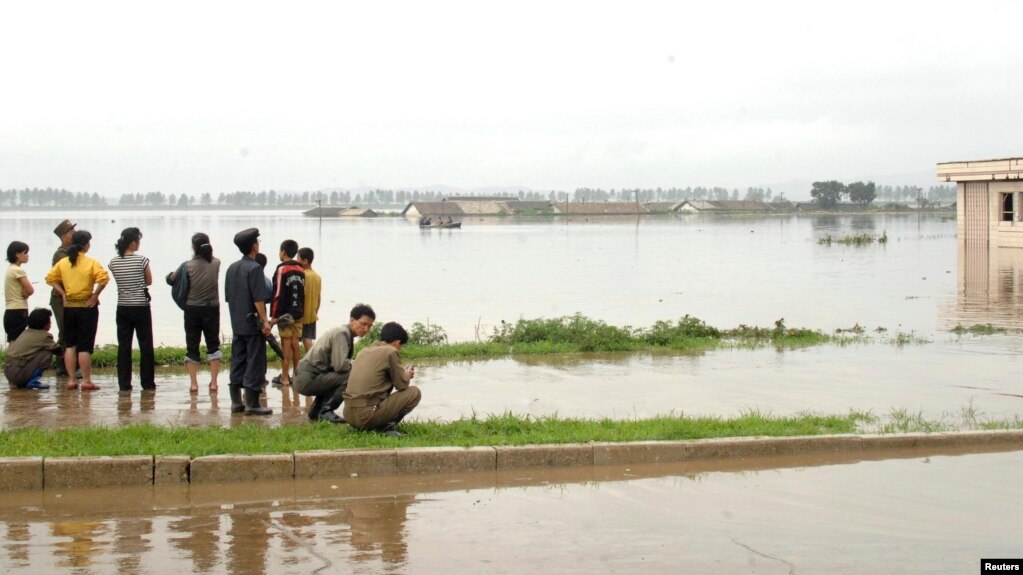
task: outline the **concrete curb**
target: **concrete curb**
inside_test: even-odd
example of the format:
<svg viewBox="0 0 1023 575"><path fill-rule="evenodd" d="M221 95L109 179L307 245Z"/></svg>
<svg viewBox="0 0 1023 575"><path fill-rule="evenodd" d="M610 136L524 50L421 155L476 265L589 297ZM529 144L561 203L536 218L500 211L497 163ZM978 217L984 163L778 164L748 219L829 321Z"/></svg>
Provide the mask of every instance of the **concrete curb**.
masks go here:
<svg viewBox="0 0 1023 575"><path fill-rule="evenodd" d="M60 488L73 488L153 485L154 456L102 456L100 457L69 457L43 458L43 484L45 489Z"/></svg>
<svg viewBox="0 0 1023 575"><path fill-rule="evenodd" d="M1001 430L946 433L915 433L895 435L849 435L729 438L677 441L511 446L330 450L262 455L220 455L191 458L184 456L62 457L20 457L0 458L0 491L122 486L166 485L318 479L334 477L381 476L488 471L522 468L547 468L668 463L722 459L740 459L805 454L968 448L973 447L1023 449L1023 430Z"/></svg>

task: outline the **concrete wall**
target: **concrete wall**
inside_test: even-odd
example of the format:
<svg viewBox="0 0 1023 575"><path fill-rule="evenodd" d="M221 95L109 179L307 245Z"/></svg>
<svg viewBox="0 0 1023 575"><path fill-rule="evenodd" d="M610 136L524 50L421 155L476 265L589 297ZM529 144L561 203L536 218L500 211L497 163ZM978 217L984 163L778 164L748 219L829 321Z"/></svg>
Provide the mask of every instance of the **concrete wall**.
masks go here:
<svg viewBox="0 0 1023 575"><path fill-rule="evenodd" d="M1023 248L1023 211L1020 206L1023 202L1023 182L1017 181L997 181L989 183L989 193L991 221L991 237L993 245L998 247ZM1002 221L1001 199L1003 193L1011 193L1016 194L1014 198L1014 221Z"/></svg>

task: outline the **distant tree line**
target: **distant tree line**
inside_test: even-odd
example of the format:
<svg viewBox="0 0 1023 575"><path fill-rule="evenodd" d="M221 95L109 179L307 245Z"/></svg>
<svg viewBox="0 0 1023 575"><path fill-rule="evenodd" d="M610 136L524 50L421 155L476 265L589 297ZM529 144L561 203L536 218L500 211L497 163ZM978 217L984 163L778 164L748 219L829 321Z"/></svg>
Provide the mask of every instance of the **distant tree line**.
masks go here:
<svg viewBox="0 0 1023 575"><path fill-rule="evenodd" d="M357 192L333 190L329 191L279 192L272 190L219 193L215 198L208 192L197 197L187 194L165 194L160 191L121 194L116 203L121 206L156 207L225 206L288 207L308 207L321 203L325 205L404 205L413 201L438 201L453 194L439 191L375 189ZM620 189L578 188L571 193L560 191L527 191L491 193L485 195L520 199L524 201L579 202L621 202L626 201L653 202L675 202L685 200L709 200L784 201L784 194L774 194L771 188L749 187L745 189L719 187L625 188ZM955 185L934 185L926 190L918 186L877 186L870 182L857 182L847 185L836 181L814 182L811 197L825 203L846 198L850 201L868 204L876 199L891 202L916 202L922 205L955 201ZM97 193L73 192L64 189L44 188L26 188L21 190L0 190L0 206L15 207L44 207L48 206L107 207L107 199Z"/></svg>
<svg viewBox="0 0 1023 575"><path fill-rule="evenodd" d="M901 202L915 201L921 207L943 202L955 201L957 188L953 185L931 186L925 194L923 188L916 186L885 186L878 188L874 182L854 182L847 185L835 180L813 182L810 195L813 201L825 208L833 207L846 198L851 202L861 204L865 206L878 198L892 202Z"/></svg>
<svg viewBox="0 0 1023 575"><path fill-rule="evenodd" d="M921 197L929 203L949 203L956 200L956 186L952 184L930 186L925 192L923 188L918 186L878 186L877 191L878 199L893 202L918 202Z"/></svg>
<svg viewBox="0 0 1023 575"><path fill-rule="evenodd" d="M64 189L44 188L26 188L21 190L0 190L0 206L19 207L69 206L76 207L101 207L107 205L107 201L97 193L73 192Z"/></svg>
<svg viewBox="0 0 1023 575"><path fill-rule="evenodd" d="M694 200L723 200L772 201L775 197L771 189L765 188L748 187L743 191L737 188L729 189L722 187L708 187L664 188L659 187L650 189L637 188L633 189L624 188L617 191L613 189L606 191L602 189L577 188L572 196L572 201L581 202L601 202L636 201L637 195L640 203L655 202L671 202L689 199Z"/></svg>

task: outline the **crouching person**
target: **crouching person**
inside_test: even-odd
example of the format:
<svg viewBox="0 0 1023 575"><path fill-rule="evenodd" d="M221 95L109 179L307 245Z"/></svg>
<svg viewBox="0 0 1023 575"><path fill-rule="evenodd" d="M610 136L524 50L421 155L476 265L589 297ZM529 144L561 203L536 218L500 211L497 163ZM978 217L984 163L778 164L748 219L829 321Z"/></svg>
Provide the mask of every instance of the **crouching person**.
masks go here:
<svg viewBox="0 0 1023 575"><path fill-rule="evenodd" d="M347 387L343 394L344 402L344 417L352 427L361 430L379 431L392 436L403 435L394 428L420 403L421 395L419 388L411 384L415 368L401 366L399 353L402 346L408 342L408 333L399 323L389 322L382 327L379 341L361 351L353 364Z"/></svg>
<svg viewBox="0 0 1023 575"><path fill-rule="evenodd" d="M294 383L294 388L298 393L315 398L308 413L309 419L315 421L322 420L340 424L346 421L335 413L342 401L342 394L347 386L352 367L352 359L354 351L354 338L364 336L371 329L376 316L372 308L364 304L358 304L351 310L348 324L328 330L315 343L298 365L298 371Z"/></svg>
<svg viewBox="0 0 1023 575"><path fill-rule="evenodd" d="M52 311L38 307L29 314L26 329L6 349L6 362L4 366L4 373L9 382L19 388L36 389L49 389L49 385L39 382L43 373L52 363L54 356L60 353L60 349L50 332Z"/></svg>

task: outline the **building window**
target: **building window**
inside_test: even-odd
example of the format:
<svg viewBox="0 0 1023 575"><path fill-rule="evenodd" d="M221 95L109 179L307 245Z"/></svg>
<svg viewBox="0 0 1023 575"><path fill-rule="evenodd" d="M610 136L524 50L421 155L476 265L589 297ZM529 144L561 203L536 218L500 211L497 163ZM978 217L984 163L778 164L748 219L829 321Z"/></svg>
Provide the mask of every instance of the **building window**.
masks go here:
<svg viewBox="0 0 1023 575"><path fill-rule="evenodd" d="M1001 221L1014 221L1014 193L1001 193Z"/></svg>

